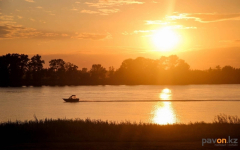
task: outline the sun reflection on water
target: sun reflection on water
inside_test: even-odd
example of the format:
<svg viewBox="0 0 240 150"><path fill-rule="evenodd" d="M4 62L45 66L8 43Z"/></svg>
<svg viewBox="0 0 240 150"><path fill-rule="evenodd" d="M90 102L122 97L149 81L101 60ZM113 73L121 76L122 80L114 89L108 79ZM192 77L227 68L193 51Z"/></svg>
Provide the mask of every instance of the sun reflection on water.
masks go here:
<svg viewBox="0 0 240 150"><path fill-rule="evenodd" d="M167 124L171 124L176 123L177 119L176 120L176 115L172 107L172 106L171 102L158 102L154 107L154 109L152 113L153 115L152 122L158 124L164 125ZM170 89L169 89L166 88L162 90L159 96L160 99L163 100L171 100L171 96L172 94Z"/></svg>

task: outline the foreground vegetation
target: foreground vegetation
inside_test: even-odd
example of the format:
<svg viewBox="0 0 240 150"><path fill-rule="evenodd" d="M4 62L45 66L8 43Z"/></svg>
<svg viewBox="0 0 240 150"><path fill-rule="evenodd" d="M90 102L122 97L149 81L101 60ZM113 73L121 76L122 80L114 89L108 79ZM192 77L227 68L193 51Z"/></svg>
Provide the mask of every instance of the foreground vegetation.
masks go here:
<svg viewBox="0 0 240 150"><path fill-rule="evenodd" d="M68 119L52 119L38 120L36 117L34 121L29 121L21 122L21 121L1 123L0 126L0 132L1 142L5 143L12 142L10 143L33 142L137 142L141 141L148 142L156 142L160 141L165 142L169 141L182 142L201 141L202 138L226 138L229 136L237 138L240 138L240 120L238 117L223 115L218 115L213 123L209 123L199 122L187 124L160 125L149 123L137 123L123 122L119 123L106 121L85 119L87 120L75 119L76 120Z"/></svg>
<svg viewBox="0 0 240 150"><path fill-rule="evenodd" d="M29 149L33 150L48 149L89 149L98 150L113 149L124 150L128 149L135 150L142 150L149 149L147 150L164 149L207 149L239 149L239 146L231 146L217 147L212 144L205 144L204 148L201 143L203 138L228 138L229 135L232 138L240 138L240 120L237 116L217 115L213 123L208 123L200 122L185 124L160 125L149 123L137 123L123 122L119 123L106 121L85 119L87 120L75 119L76 120L68 119L51 119L39 120L35 117L35 121L26 121L6 122L0 124L0 149L22 149L24 150Z"/></svg>
<svg viewBox="0 0 240 150"><path fill-rule="evenodd" d="M167 57L163 56L160 58L155 60L141 57L134 59L127 59L122 62L120 68L116 69L112 67L108 69L104 68L101 64L93 64L90 70L86 68L79 69L78 66L60 59L52 59L49 63L49 67L44 69L43 65L45 62L40 55L36 55L31 58L24 54L7 54L0 57L0 86L31 86L54 85L121 85L133 85L146 84L150 85L173 84L240 84L240 68L234 68L231 66L226 66L222 67L218 66L214 68L210 68L207 70L191 70L189 65L183 60L174 55Z"/></svg>

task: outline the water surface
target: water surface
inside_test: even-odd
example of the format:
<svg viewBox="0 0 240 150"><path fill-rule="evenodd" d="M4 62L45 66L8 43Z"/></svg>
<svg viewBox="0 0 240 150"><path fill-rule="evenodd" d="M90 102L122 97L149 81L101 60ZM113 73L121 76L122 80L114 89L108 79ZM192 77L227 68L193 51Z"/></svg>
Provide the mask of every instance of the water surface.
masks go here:
<svg viewBox="0 0 240 150"><path fill-rule="evenodd" d="M199 121L212 122L215 116L221 113L229 115L236 115L240 116L240 101L227 101L230 100L240 100L240 85L187 85L165 86L148 85L130 86L121 85L121 86L57 86L49 87L51 86L38 87L0 88L0 122L20 120L33 120L35 114L38 119L51 118L61 118L74 119L76 118L87 119L85 118L106 120L119 122L123 121L140 122L151 122L160 124L175 123L186 123ZM68 103L64 102L61 98L66 98L74 94L84 101L103 101L101 102L90 102ZM162 100L220 100L218 101L181 101L171 102L161 101ZM134 101L136 102L113 102L116 101L122 101ZM159 101L149 102L153 100L159 100ZM114 101L112 102L103 102L105 101Z"/></svg>

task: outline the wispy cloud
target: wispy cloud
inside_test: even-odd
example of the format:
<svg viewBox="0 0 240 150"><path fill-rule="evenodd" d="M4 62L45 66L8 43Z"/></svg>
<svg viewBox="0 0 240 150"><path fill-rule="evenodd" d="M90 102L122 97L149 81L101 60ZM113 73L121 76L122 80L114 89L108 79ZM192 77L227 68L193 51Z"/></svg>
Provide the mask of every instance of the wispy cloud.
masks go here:
<svg viewBox="0 0 240 150"><path fill-rule="evenodd" d="M61 36L66 33L62 33L62 35L59 33L50 32L40 31L36 29L32 28L24 27L23 26L18 24L15 22L14 21L14 16L5 15L1 15L0 18L0 39L8 39L25 38L41 38L45 37L54 38L66 37L65 36ZM37 20L31 18L28 20L35 21ZM38 22L44 23L46 22L41 20ZM17 16L18 18L22 18L21 16Z"/></svg>
<svg viewBox="0 0 240 150"><path fill-rule="evenodd" d="M32 3L36 1L32 0L24 0L27 2L32 2Z"/></svg>
<svg viewBox="0 0 240 150"><path fill-rule="evenodd" d="M81 10L81 13L94 14L100 13L98 11L86 10Z"/></svg>
<svg viewBox="0 0 240 150"><path fill-rule="evenodd" d="M96 2L85 2L86 6L87 4L88 6L93 8L93 10L83 11L82 12L82 13L97 14L95 13L102 15L108 15L112 13L116 13L120 11L121 10L115 7L118 7L123 5L138 4L142 4L145 2L142 2L134 0L99 0Z"/></svg>
<svg viewBox="0 0 240 150"><path fill-rule="evenodd" d="M168 26L168 28L173 29L197 29L197 27L191 26L175 25L170 25L172 26Z"/></svg>
<svg viewBox="0 0 240 150"><path fill-rule="evenodd" d="M0 17L0 21L12 21L14 17L15 16L5 15L1 15Z"/></svg>
<svg viewBox="0 0 240 150"><path fill-rule="evenodd" d="M17 19L22 19L24 17L20 16L16 16L19 18Z"/></svg>
<svg viewBox="0 0 240 150"><path fill-rule="evenodd" d="M149 33L155 31L153 30L136 30L132 33L138 34L139 33Z"/></svg>
<svg viewBox="0 0 240 150"><path fill-rule="evenodd" d="M45 25L46 22L42 20L39 20L40 23L44 23Z"/></svg>
<svg viewBox="0 0 240 150"><path fill-rule="evenodd" d="M95 3L87 2L84 3L91 7L103 8L108 7L119 6L123 5L136 4L143 4L144 2L137 1L135 0L99 0L99 1Z"/></svg>
<svg viewBox="0 0 240 150"><path fill-rule="evenodd" d="M0 25L4 25L7 24L8 25L16 23L17 22L12 21L14 20L14 16L4 15L0 15Z"/></svg>
<svg viewBox="0 0 240 150"><path fill-rule="evenodd" d="M119 9L99 9L100 14L103 15L107 15L112 13L116 13L120 11Z"/></svg>
<svg viewBox="0 0 240 150"><path fill-rule="evenodd" d="M82 39L91 40L100 40L111 39L112 37L113 36L109 33L103 33L105 34L99 33L75 33L77 34L76 36L72 36L72 38Z"/></svg>
<svg viewBox="0 0 240 150"><path fill-rule="evenodd" d="M145 21L147 25L166 25L170 23L171 22L168 22L160 20L147 20Z"/></svg>
<svg viewBox="0 0 240 150"><path fill-rule="evenodd" d="M122 32L122 35L136 35L138 34L143 37L147 37L152 35L153 32L154 34L157 30L157 29L155 30L135 30L132 32L128 32L126 31ZM197 29L197 27L188 27L181 25L172 25L170 26L163 26L166 28L175 30L176 29Z"/></svg>
<svg viewBox="0 0 240 150"><path fill-rule="evenodd" d="M173 29L197 29L197 27L195 26L191 26L182 24L183 19L184 20L202 23L207 23L224 21L235 20L240 20L240 13L179 13L175 12L173 15L167 16L161 20L146 20L145 23L147 25L158 25L167 26Z"/></svg>
<svg viewBox="0 0 240 150"><path fill-rule="evenodd" d="M36 36L40 34L41 33L36 30L37 29L29 28L25 28L20 25L4 25L0 26L0 39L5 39L22 38L27 38Z"/></svg>
<svg viewBox="0 0 240 150"><path fill-rule="evenodd" d="M35 22L35 19L30 18L31 21Z"/></svg>
<svg viewBox="0 0 240 150"><path fill-rule="evenodd" d="M52 11L44 10L44 12L48 13L50 15L54 16L55 15Z"/></svg>
<svg viewBox="0 0 240 150"><path fill-rule="evenodd" d="M70 38L68 34L62 33L48 32L44 31L40 31L36 29L32 28L28 28L24 27L21 25L16 25L12 24L14 25L0 25L0 39L9 39L26 38L42 38L47 39L45 38L51 39L68 38Z"/></svg>
<svg viewBox="0 0 240 150"><path fill-rule="evenodd" d="M188 20L192 19L199 22L204 23L215 22L231 20L240 20L240 13L183 13L174 15L171 16L167 16L166 19L169 20L182 20L180 19Z"/></svg>
<svg viewBox="0 0 240 150"><path fill-rule="evenodd" d="M137 34L146 35L150 33L152 33L156 30L135 30L132 32L128 32L126 31L121 34L124 35L133 35Z"/></svg>
<svg viewBox="0 0 240 150"><path fill-rule="evenodd" d="M77 11L79 10L77 8L73 8L70 10Z"/></svg>
<svg viewBox="0 0 240 150"><path fill-rule="evenodd" d="M62 37L68 37L70 35L66 34L61 34Z"/></svg>
<svg viewBox="0 0 240 150"><path fill-rule="evenodd" d="M93 14L108 15L112 13L116 13L120 11L119 9L110 8L108 9L98 9L97 11L89 10L82 10L81 13Z"/></svg>

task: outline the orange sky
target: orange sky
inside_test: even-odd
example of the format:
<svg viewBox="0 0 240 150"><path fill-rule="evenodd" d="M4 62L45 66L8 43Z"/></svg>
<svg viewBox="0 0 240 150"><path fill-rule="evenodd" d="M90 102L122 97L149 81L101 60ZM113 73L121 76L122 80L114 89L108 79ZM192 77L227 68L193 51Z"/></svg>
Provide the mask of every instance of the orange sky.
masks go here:
<svg viewBox="0 0 240 150"><path fill-rule="evenodd" d="M141 56L156 59L164 55L176 54L190 64L192 69L204 69L218 65L231 65L235 67L240 67L240 27L240 0L0 0L0 56L9 53L22 53L31 55L40 53L46 61L55 58L60 58L73 63L80 67L89 67L94 63L100 63L105 67L113 66L118 68L123 60L129 58L134 58ZM178 38L177 44L173 45L173 35L168 38L169 32L164 34L159 30L167 28ZM165 51L165 47L160 44L164 44L168 43L173 46ZM160 46L156 44L159 39ZM155 36L159 32L160 36Z"/></svg>

